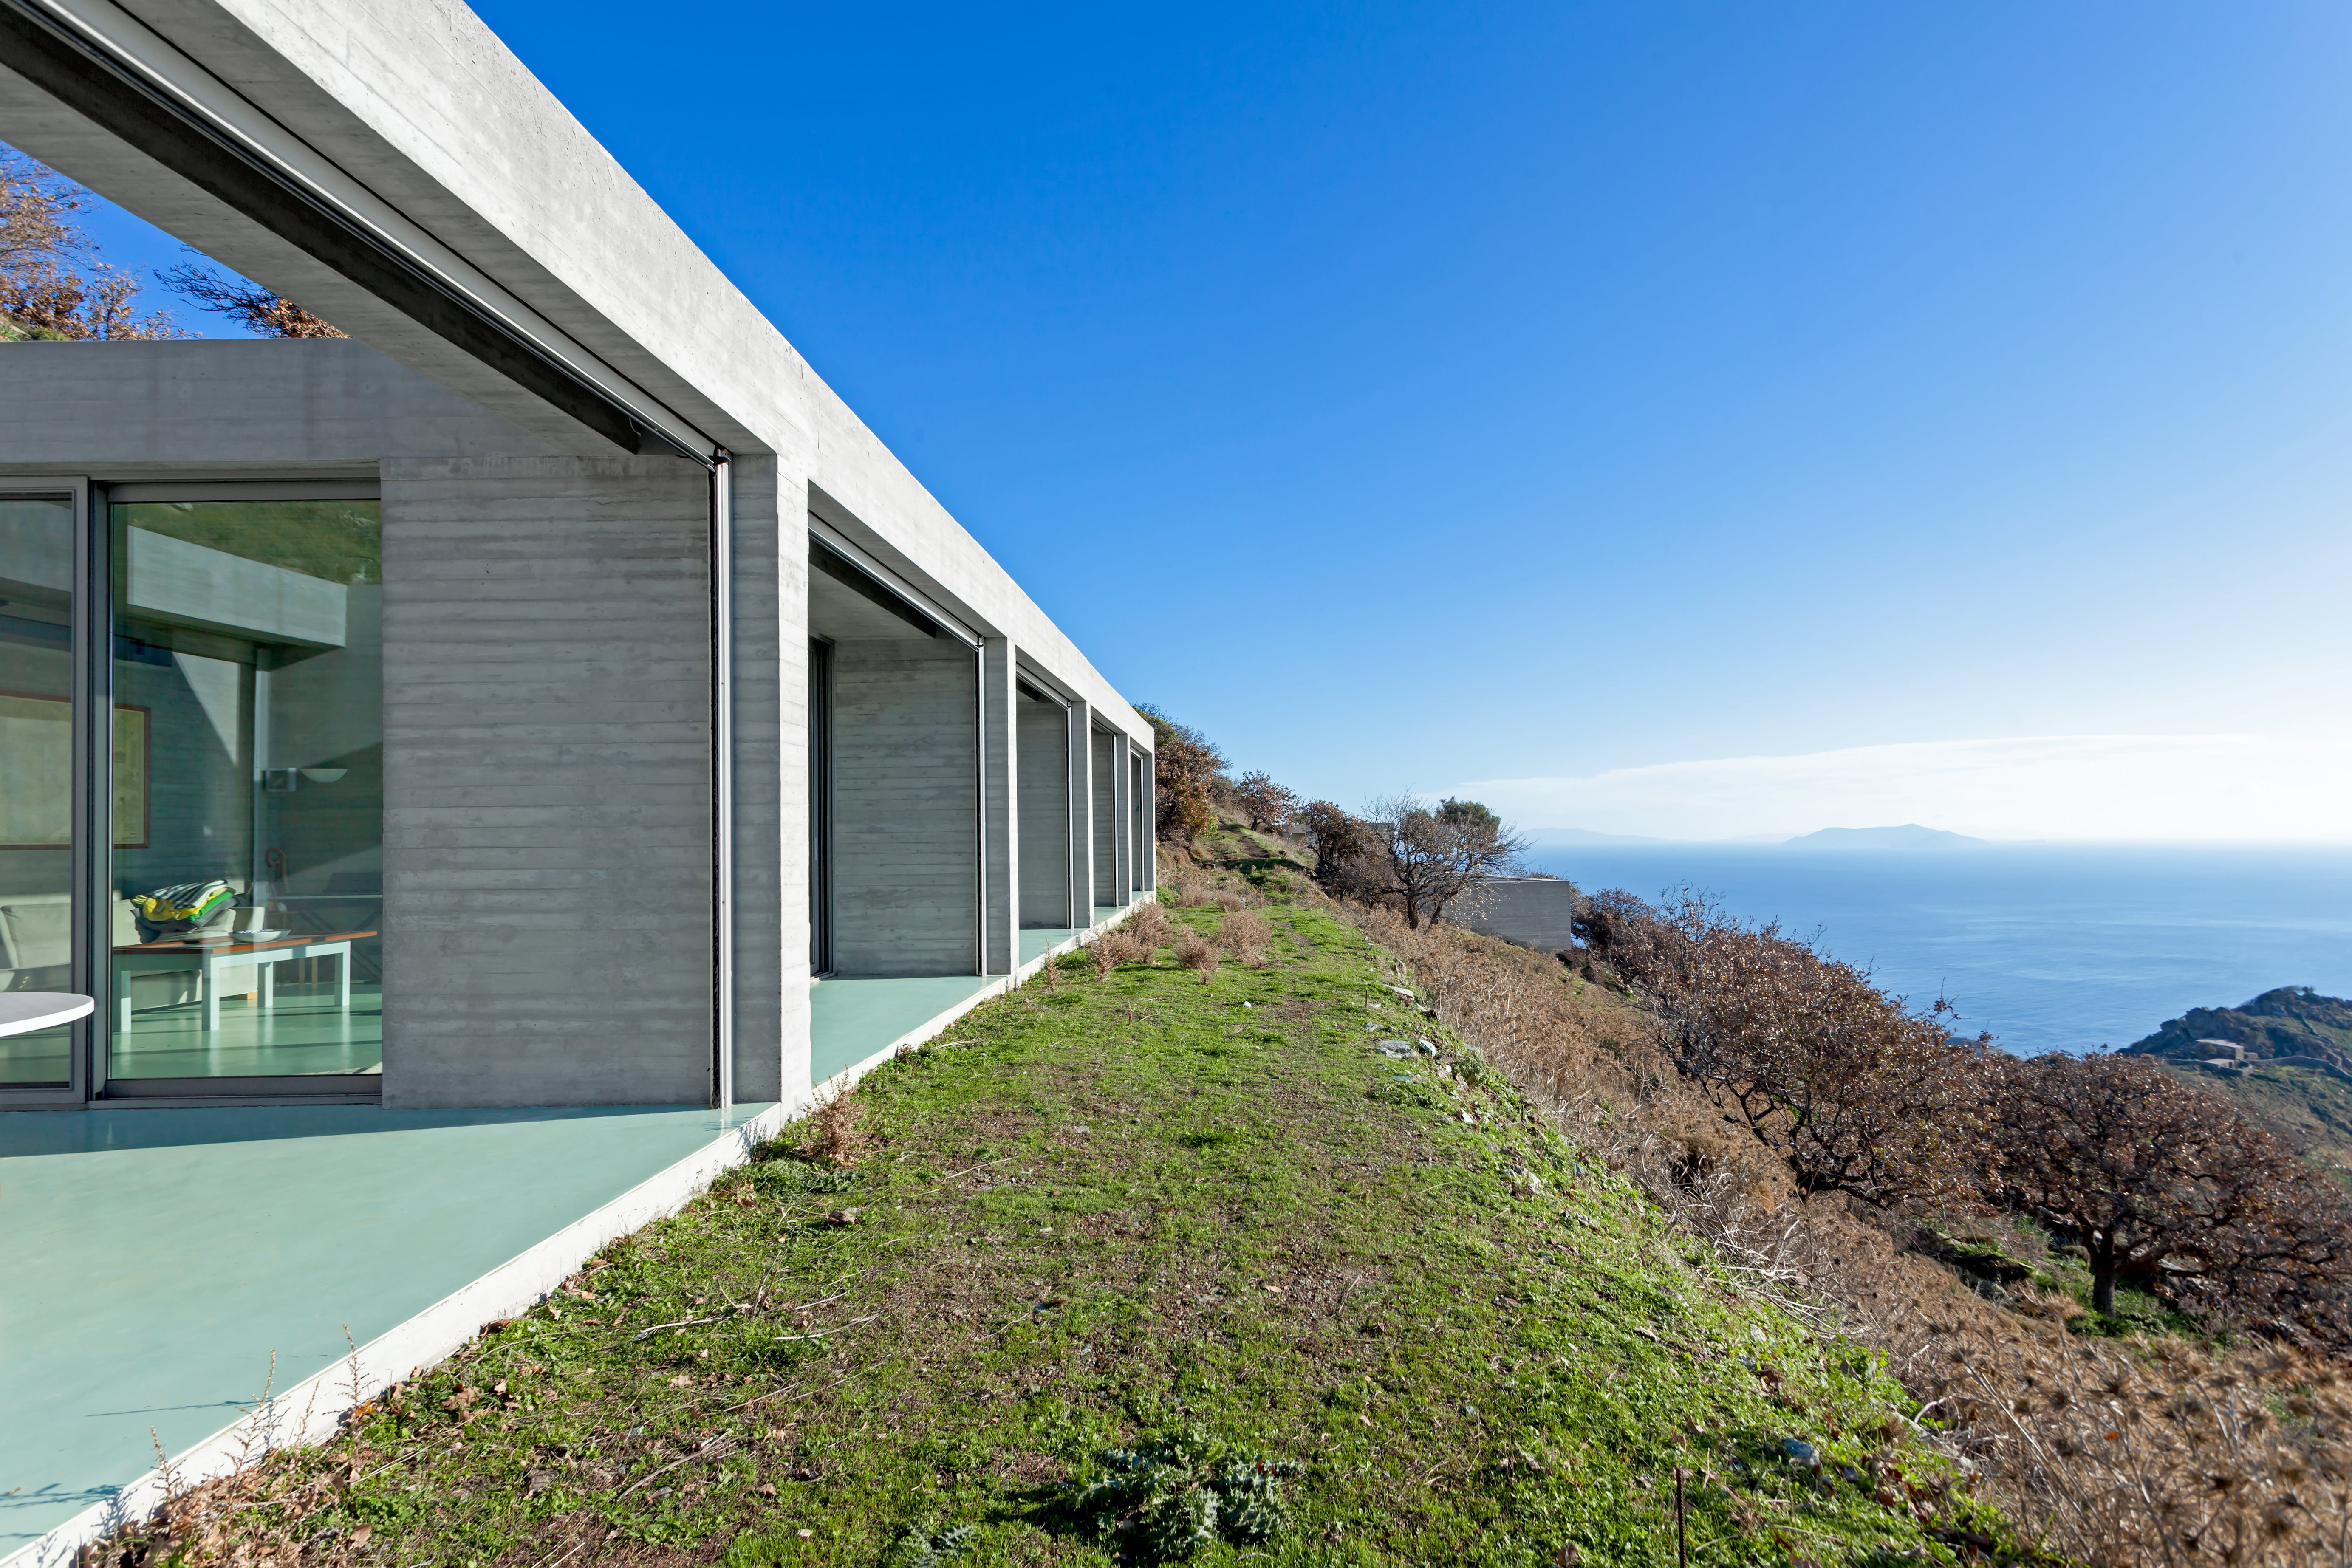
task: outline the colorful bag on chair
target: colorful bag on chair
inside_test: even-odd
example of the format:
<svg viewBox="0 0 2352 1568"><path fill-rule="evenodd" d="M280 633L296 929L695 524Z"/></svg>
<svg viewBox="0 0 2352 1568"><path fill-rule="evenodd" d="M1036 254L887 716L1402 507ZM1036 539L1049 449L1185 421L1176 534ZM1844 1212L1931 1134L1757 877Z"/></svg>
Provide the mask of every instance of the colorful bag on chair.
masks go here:
<svg viewBox="0 0 2352 1568"><path fill-rule="evenodd" d="M142 935L151 940L189 933L235 900L236 892L226 880L212 879L170 886L147 894L131 895L129 900L137 914Z"/></svg>

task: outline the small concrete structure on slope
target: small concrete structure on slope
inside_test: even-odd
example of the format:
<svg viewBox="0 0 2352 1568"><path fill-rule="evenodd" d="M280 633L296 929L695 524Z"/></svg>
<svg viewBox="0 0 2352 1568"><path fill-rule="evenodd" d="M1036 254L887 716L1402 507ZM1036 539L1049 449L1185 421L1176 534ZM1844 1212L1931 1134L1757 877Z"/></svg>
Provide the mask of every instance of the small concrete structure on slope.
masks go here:
<svg viewBox="0 0 2352 1568"><path fill-rule="evenodd" d="M1569 950L1577 946L1571 929L1578 897L1574 885L1565 880L1544 878L1495 878L1483 880L1475 893L1448 916L1468 929L1547 952Z"/></svg>

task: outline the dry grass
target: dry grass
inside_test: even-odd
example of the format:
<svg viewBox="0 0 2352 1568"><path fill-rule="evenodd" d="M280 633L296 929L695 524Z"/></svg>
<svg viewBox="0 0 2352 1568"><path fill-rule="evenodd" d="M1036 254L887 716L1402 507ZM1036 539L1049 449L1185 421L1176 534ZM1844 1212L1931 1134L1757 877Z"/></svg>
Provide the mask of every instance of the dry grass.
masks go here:
<svg viewBox="0 0 2352 1568"><path fill-rule="evenodd" d="M1220 964L1222 951L1217 943L1197 931L1186 930L1179 932L1175 944L1175 955L1181 967L1199 973L1204 984L1213 976Z"/></svg>
<svg viewBox="0 0 2352 1568"><path fill-rule="evenodd" d="M812 1160L834 1169L847 1169L855 1166L871 1146L871 1134L864 1128L865 1106L851 1087L828 1091L820 1097L810 1115L813 1137L809 1151Z"/></svg>
<svg viewBox="0 0 2352 1568"><path fill-rule="evenodd" d="M1099 937L1085 950L1094 967L1096 980L1106 980L1119 967L1129 964L1150 964L1152 953L1134 932L1122 928L1114 930Z"/></svg>
<svg viewBox="0 0 2352 1568"><path fill-rule="evenodd" d="M2339 1364L2269 1344L2210 1350L2181 1340L2089 1340L2066 1326L2083 1309L2071 1300L2024 1294L2005 1308L1971 1294L1948 1269L1899 1247L1893 1237L1832 1199L1800 1202L1786 1170L1671 1067L1651 1043L1639 1008L1544 956L1444 926L1415 931L1388 910L1339 910L1398 959L1422 1003L1546 1109L1563 1131L1635 1178L1680 1227L1708 1241L1719 1259L1752 1289L1874 1347L1919 1401L1921 1431L1984 1471L2014 1517L2070 1559L2103 1565L2352 1566L2352 1382Z"/></svg>
<svg viewBox="0 0 2352 1568"><path fill-rule="evenodd" d="M1143 904L1124 922L1122 929L1133 934L1141 944L1147 954L1146 962L1161 948L1171 945L1176 938L1173 929L1162 905L1155 901Z"/></svg>
<svg viewBox="0 0 2352 1568"><path fill-rule="evenodd" d="M1273 934L1271 923L1265 915L1255 911L1242 911L1226 914L1221 922L1218 936L1223 947L1235 961L1252 968L1265 968Z"/></svg>

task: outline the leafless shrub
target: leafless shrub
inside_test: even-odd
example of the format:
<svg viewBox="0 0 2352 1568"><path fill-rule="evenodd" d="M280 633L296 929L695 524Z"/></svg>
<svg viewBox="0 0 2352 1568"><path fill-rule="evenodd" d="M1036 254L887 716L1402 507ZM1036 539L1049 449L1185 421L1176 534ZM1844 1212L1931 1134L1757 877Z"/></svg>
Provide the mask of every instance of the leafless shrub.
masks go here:
<svg viewBox="0 0 2352 1568"><path fill-rule="evenodd" d="M1144 962L1149 963L1159 949L1169 945L1175 939L1172 927L1163 907L1156 902L1142 904L1124 923L1123 929L1136 937L1146 955Z"/></svg>
<svg viewBox="0 0 2352 1568"><path fill-rule="evenodd" d="M1227 913L1220 923L1219 939L1223 946L1237 962L1253 968L1263 968L1267 962L1267 950L1273 936L1272 924L1263 913L1245 910Z"/></svg>
<svg viewBox="0 0 2352 1568"><path fill-rule="evenodd" d="M1247 909L1250 903L1248 897L1241 892L1230 889L1216 890L1212 899L1217 908L1229 913Z"/></svg>
<svg viewBox="0 0 2352 1568"><path fill-rule="evenodd" d="M1177 961L1183 968L1200 972L1204 985L1219 967L1222 952L1217 943L1196 931L1187 929L1179 932L1175 945Z"/></svg>
<svg viewBox="0 0 2352 1568"><path fill-rule="evenodd" d="M1086 950L1095 967L1097 980L1104 980L1123 964L1148 964L1151 955L1131 931L1122 929L1109 931L1097 939Z"/></svg>
<svg viewBox="0 0 2352 1568"><path fill-rule="evenodd" d="M809 1117L812 1137L806 1152L814 1162L837 1169L845 1169L855 1165L872 1146L872 1135L864 1126L865 1106L851 1086L822 1093Z"/></svg>

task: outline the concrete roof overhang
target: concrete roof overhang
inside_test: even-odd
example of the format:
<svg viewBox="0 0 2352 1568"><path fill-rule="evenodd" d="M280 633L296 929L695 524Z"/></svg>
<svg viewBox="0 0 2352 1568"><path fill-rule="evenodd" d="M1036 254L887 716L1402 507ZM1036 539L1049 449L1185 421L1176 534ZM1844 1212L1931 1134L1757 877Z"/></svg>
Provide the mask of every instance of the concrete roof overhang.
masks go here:
<svg viewBox="0 0 2352 1568"><path fill-rule="evenodd" d="M674 447L777 458L783 473L809 481L811 508L974 627L1014 641L1144 744L1151 731L1032 601L831 390L774 327L478 19L457 0L0 0L0 136L245 275L302 302L359 338L563 450L592 456Z"/></svg>

